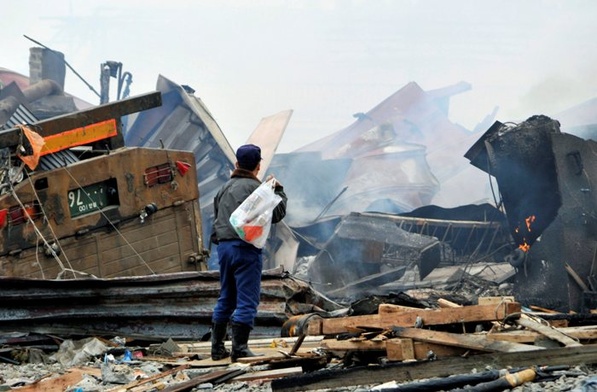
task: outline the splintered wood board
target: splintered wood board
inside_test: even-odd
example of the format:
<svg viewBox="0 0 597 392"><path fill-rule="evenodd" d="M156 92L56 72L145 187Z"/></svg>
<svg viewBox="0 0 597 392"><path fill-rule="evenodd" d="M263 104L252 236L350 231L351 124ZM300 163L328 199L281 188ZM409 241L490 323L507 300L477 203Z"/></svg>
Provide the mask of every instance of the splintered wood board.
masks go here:
<svg viewBox="0 0 597 392"><path fill-rule="evenodd" d="M395 329L395 334L400 337L413 339L426 342L458 347L481 351L492 352L519 352L544 350L544 347L488 339L485 335L459 334L437 331L414 328L404 328L400 327Z"/></svg>
<svg viewBox="0 0 597 392"><path fill-rule="evenodd" d="M395 305L383 304L379 306L378 314L325 319L320 319L309 325L309 334L330 335L347 332L350 328L369 327L387 329L395 326L402 327L413 327L419 316L424 326L453 324L467 322L501 321L508 315L520 313L521 305L516 302L504 302L498 305L475 305L451 308L429 309L422 309Z"/></svg>

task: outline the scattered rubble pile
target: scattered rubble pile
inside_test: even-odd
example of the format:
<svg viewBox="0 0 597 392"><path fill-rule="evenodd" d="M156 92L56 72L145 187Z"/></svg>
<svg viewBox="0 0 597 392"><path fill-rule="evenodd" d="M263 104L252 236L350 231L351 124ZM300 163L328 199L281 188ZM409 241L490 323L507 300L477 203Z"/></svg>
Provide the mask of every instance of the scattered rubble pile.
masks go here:
<svg viewBox="0 0 597 392"><path fill-rule="evenodd" d="M162 391L235 390L242 387L260 391L341 390L424 391L457 390L500 391L531 383L541 389L589 391L587 385L595 382L597 355L597 317L593 314L560 313L546 309L526 309L511 296L479 297L473 305L468 299L452 294L447 300L440 291L428 290L403 293L385 298L376 297L352 305L348 317L325 317L314 313L291 317L282 328L281 337L251 340L252 350L263 356L240 359L236 364L227 359L213 362L209 356L210 341L182 341L148 342L119 338L60 339L56 336L15 334L2 336L3 347L0 354L0 390L35 391ZM366 314L376 304L376 313Z"/></svg>

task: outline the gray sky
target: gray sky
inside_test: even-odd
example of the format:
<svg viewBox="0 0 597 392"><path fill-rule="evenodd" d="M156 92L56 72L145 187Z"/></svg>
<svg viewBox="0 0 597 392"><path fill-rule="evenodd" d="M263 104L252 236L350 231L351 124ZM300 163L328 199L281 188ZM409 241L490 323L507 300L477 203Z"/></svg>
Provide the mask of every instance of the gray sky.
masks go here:
<svg viewBox="0 0 597 392"><path fill-rule="evenodd" d="M123 70L133 73L131 96L153 91L159 73L180 84L190 85L211 111L234 149L243 143L262 118L291 108L294 112L278 152L288 152L347 126L354 121L353 113L367 111L409 82L416 82L427 91L463 81L471 83L473 89L453 98L450 119L471 129L497 106L501 107L496 118L502 122L523 120L534 114L553 115L597 95L597 52L593 41L597 35L597 0L508 0L502 1L458 0L245 0L20 0L3 3L2 66L28 75L29 48L34 45L24 34L64 53L68 62L99 91L100 64L107 60L123 62ZM96 105L99 99L68 70L65 90Z"/></svg>

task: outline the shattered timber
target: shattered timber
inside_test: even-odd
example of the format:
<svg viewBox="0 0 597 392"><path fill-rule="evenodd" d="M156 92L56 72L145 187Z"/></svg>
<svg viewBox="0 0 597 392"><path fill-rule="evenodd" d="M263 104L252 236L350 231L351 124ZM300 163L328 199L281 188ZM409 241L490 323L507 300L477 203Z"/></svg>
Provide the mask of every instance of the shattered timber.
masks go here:
<svg viewBox="0 0 597 392"><path fill-rule="evenodd" d="M411 82L344 129L286 155L275 152L293 112L289 109L262 119L247 141L263 146L263 176L274 172L283 184L290 199L287 218L273 229L265 249L261 298L252 345L263 357L240 359L237 364L209 359L210 315L219 293L216 250L207 242L213 221L213 197L234 167L234 151L208 109L190 88L159 76L155 92L129 97L120 78L117 101L108 102L110 74L102 74L101 105L92 105L64 93L64 57L48 48L31 48L30 77L0 68L0 342L0 361L16 366L37 361L61 363L68 374L24 382L0 372L0 383L18 390L67 390L90 376L102 380L106 390L190 390L202 384L268 383L273 390L309 390L397 382L407 391L409 381L431 377L424 390L446 390L490 383L513 389L512 376L519 382L546 382L571 373L574 366L596 364L597 315L597 203L591 184L597 179L594 136L596 120L571 109L557 119L537 114L518 124L496 122L492 113L473 132L449 121L447 114L449 98L471 88L466 82L428 92ZM76 346L88 355L82 362L57 355ZM159 370L149 374L138 364L159 363ZM121 366L138 373L130 377L116 377ZM481 366L493 369L474 378L468 373ZM102 69L118 68L123 65L109 61Z"/></svg>

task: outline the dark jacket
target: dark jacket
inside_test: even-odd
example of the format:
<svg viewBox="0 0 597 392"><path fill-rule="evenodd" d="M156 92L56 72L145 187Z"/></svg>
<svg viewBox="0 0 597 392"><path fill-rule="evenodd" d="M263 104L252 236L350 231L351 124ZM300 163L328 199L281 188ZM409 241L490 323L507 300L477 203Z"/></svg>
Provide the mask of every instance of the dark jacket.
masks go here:
<svg viewBox="0 0 597 392"><path fill-rule="evenodd" d="M223 240L240 239L240 238L230 223L229 218L234 211L261 183L251 172L243 169L237 169L233 171L230 179L218 192L214 199L214 227L211 239L212 242L217 243ZM281 185L277 185L274 192L283 199L275 208L273 212L272 223L276 223L282 220L286 214L287 197Z"/></svg>

